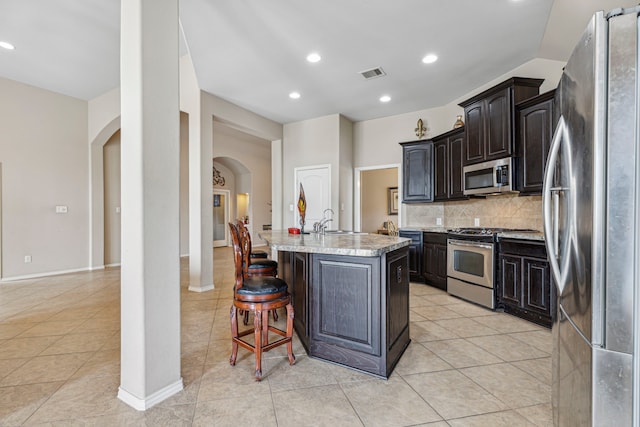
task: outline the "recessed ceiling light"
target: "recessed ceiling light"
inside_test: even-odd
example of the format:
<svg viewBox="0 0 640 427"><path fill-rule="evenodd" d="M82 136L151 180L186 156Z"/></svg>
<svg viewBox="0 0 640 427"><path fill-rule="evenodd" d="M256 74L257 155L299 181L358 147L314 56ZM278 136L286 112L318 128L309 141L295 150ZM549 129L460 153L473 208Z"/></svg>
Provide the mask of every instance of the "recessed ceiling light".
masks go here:
<svg viewBox="0 0 640 427"><path fill-rule="evenodd" d="M390 101L391 99L392 98L388 95L384 95L379 98L380 102L381 102L385 103Z"/></svg>
<svg viewBox="0 0 640 427"><path fill-rule="evenodd" d="M8 50L14 50L15 48L13 44L4 41L0 41L0 47L1 47Z"/></svg>
<svg viewBox="0 0 640 427"><path fill-rule="evenodd" d="M321 60L321 56L318 53L314 52L312 53L310 53L306 58L308 62L315 63L320 61Z"/></svg>
<svg viewBox="0 0 640 427"><path fill-rule="evenodd" d="M429 54L424 57L423 56L422 62L426 64L428 64L436 62L438 58L437 55L433 54Z"/></svg>
<svg viewBox="0 0 640 427"><path fill-rule="evenodd" d="M299 99L301 96L299 92L291 92L289 95L290 98L293 99Z"/></svg>

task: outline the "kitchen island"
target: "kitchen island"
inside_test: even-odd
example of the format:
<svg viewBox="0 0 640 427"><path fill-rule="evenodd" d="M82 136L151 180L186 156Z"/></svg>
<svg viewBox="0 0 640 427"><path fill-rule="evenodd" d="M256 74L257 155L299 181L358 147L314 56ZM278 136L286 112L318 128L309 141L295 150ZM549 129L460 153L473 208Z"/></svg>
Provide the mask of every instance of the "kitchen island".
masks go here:
<svg viewBox="0 0 640 427"><path fill-rule="evenodd" d="M310 357L321 359L387 379L409 343L409 281L408 246L410 239L373 234L351 233L330 233L290 234L286 231L263 231L258 234L278 253L278 275L288 283L295 311L294 328Z"/></svg>

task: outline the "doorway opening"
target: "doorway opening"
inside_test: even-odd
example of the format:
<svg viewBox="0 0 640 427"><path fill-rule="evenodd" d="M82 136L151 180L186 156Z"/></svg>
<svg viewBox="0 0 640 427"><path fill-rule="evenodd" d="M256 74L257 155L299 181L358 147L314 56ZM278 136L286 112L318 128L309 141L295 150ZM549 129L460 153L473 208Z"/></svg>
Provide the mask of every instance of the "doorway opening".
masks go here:
<svg viewBox="0 0 640 427"><path fill-rule="evenodd" d="M401 193L400 164L395 164L369 167L356 168L355 173L354 218L354 229L361 232L374 233L383 232L390 221L398 228L401 224L401 206L395 197Z"/></svg>
<svg viewBox="0 0 640 427"><path fill-rule="evenodd" d="M213 189L213 247L219 247L228 246L229 242L228 227L227 225L230 220L230 190L225 190Z"/></svg>

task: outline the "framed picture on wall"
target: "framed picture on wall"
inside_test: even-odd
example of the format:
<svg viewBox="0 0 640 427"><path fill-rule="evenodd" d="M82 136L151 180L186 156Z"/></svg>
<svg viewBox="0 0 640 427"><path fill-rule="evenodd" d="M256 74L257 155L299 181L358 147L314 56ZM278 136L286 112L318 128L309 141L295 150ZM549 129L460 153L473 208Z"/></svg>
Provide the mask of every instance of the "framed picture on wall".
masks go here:
<svg viewBox="0 0 640 427"><path fill-rule="evenodd" d="M396 187L389 187L387 191L388 203L388 214L391 215L397 215L398 213L398 188Z"/></svg>

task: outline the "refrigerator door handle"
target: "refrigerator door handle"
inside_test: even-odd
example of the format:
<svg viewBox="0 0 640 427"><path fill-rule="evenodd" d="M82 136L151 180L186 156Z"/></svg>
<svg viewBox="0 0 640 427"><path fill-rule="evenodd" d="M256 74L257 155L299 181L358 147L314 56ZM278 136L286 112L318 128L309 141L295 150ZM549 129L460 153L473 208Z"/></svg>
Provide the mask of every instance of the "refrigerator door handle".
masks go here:
<svg viewBox="0 0 640 427"><path fill-rule="evenodd" d="M549 261L554 279L561 295L565 285L565 273L560 271L560 266L558 262L559 252L559 192L569 190L565 188L552 186L557 164L558 156L563 139L566 134L566 125L563 117L560 116L551 144L550 150L548 155L543 184L543 220L545 243L547 248Z"/></svg>

